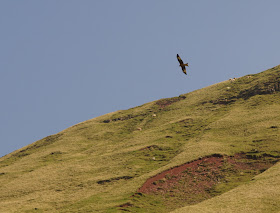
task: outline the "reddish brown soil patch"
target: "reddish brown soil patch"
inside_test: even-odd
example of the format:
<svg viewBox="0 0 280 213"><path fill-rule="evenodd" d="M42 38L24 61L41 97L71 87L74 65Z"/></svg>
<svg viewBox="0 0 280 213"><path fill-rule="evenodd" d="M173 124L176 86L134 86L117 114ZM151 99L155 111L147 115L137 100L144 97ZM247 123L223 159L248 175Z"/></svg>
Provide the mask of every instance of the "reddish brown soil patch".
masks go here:
<svg viewBox="0 0 280 213"><path fill-rule="evenodd" d="M145 212L168 212L177 208L198 203L210 198L224 193L246 182L250 181L253 177L269 168L279 160L279 155L275 156L256 150L252 150L251 152L235 154L234 156L229 156L217 154L200 158L163 172L147 180L143 185L135 194L130 197L130 202L117 207L124 211L137 212L140 208L148 211ZM150 150L155 148L155 145L144 148Z"/></svg>
<svg viewBox="0 0 280 213"><path fill-rule="evenodd" d="M148 194L159 193L165 193L168 191L173 191L170 189L173 189L181 179L186 179L187 175L188 176L192 176L197 178L188 178L184 181L191 186L194 179L199 179L200 183L196 185L195 191L200 191L206 187L208 188L212 186L218 178L214 178L216 170L218 171L222 164L223 156L219 155L214 156L201 158L201 159L179 166L163 172L147 180L144 184L138 191L139 192ZM211 170L207 169L211 167ZM188 189L191 190L191 188Z"/></svg>
<svg viewBox="0 0 280 213"><path fill-rule="evenodd" d="M235 187L239 183L247 181L257 174L261 173L274 164L276 161L265 159L264 155L259 157L258 159L251 159L249 155L244 153L242 154L237 154L233 156L224 156L218 154L201 158L163 172L147 180L138 191L138 193L160 196L164 199L167 204L171 197L172 201L177 200L186 204L192 204L200 202L204 200L222 193ZM218 191L215 187L218 185L222 185Z"/></svg>

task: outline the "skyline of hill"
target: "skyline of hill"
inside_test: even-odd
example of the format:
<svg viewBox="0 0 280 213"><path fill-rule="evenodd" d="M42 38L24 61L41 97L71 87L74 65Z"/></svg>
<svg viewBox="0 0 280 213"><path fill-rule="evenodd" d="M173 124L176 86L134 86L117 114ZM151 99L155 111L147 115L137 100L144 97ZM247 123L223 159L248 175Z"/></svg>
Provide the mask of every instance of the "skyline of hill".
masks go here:
<svg viewBox="0 0 280 213"><path fill-rule="evenodd" d="M263 72L225 81L176 97L157 100L126 110L117 111L79 123L56 134L49 136L0 158L0 212L121 212L125 211L136 212L202 212L219 212L239 211L256 212L276 212L280 210L280 166L279 162L280 154L280 65Z"/></svg>

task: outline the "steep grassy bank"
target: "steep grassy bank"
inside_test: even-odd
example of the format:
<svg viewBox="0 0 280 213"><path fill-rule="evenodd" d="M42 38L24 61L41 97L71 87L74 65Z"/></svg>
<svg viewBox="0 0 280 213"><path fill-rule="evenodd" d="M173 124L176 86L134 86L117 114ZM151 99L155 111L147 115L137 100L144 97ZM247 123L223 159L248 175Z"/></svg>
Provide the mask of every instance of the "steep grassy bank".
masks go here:
<svg viewBox="0 0 280 213"><path fill-rule="evenodd" d="M147 179L169 169L203 157L218 154L224 156L233 156L237 153L246 153L252 159L257 159L261 156L268 156L277 160L280 156L280 127L280 94L279 89L280 65L261 73L240 78L233 81L226 81L177 97L159 100L127 110L119 111L86 121L69 128L57 134L45 138L6 156L0 159L0 212L118 212L123 210L145 212L159 212L170 211L190 204L175 200L174 209L166 209L164 203L167 199L147 194L143 196L133 197ZM280 172L278 163L265 172L255 177L251 176L234 189L227 192L222 188L229 189L226 185L220 188L221 195L186 208L198 210L208 208L213 212L224 208L231 209L240 209L250 201L260 208L280 210L276 181ZM274 193L266 197L265 202L260 198L265 197L269 191ZM247 195L254 194L258 191L258 199ZM234 201L229 200L229 194L234 194ZM255 209L248 207L248 211Z"/></svg>

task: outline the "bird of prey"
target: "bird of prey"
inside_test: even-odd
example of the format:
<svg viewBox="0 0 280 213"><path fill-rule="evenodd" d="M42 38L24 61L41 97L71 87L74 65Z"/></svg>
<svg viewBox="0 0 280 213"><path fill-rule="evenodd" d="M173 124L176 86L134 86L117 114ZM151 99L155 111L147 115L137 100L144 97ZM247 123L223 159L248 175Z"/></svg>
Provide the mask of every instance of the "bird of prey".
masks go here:
<svg viewBox="0 0 280 213"><path fill-rule="evenodd" d="M184 63L178 54L177 53L177 58L178 60L180 65L179 65L182 69L182 71L185 72L183 73L187 75L186 68L185 66L188 66L188 63L184 64Z"/></svg>

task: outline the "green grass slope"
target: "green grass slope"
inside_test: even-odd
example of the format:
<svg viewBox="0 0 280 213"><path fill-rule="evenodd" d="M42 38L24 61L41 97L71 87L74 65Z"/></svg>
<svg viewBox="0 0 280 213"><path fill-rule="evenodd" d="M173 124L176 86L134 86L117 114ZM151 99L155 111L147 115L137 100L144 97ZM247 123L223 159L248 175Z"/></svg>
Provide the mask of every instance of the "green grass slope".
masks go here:
<svg viewBox="0 0 280 213"><path fill-rule="evenodd" d="M162 199L142 195L133 207L125 209L121 208L124 204L131 204L133 196L148 178L173 167L213 154L233 155L240 152L249 153L254 157L263 156L269 156L278 159L280 154L280 65L261 73L239 78L234 81L226 81L177 97L164 99L145 104L128 110L119 111L102 116L80 123L61 132L47 137L1 158L0 163L0 212L121 212L125 210L135 212L165 212L175 210L175 212L234 212L238 211L257 212L273 212L280 211L279 188L280 167L279 163L245 183L217 196L191 206L187 206L183 202L175 203L173 209L167 209Z"/></svg>
<svg viewBox="0 0 280 213"><path fill-rule="evenodd" d="M188 206L178 209L172 212L173 213L195 212L199 213L216 212L258 212L256 213L265 212L279 212L280 194L280 185L279 187L280 179L280 165L279 163L274 166L265 172L257 176L251 181L236 188L220 196L218 196L200 203L196 205Z"/></svg>

